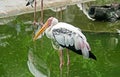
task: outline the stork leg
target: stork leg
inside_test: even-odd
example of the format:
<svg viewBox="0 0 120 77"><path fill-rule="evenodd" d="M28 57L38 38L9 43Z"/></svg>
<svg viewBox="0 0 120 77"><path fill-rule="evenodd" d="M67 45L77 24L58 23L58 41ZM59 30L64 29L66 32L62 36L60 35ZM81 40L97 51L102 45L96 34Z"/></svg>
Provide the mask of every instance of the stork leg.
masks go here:
<svg viewBox="0 0 120 77"><path fill-rule="evenodd" d="M60 7L61 11L60 12L60 20L63 20L62 13L63 15L62 7Z"/></svg>
<svg viewBox="0 0 120 77"><path fill-rule="evenodd" d="M41 0L41 8L40 6L41 10L41 16L40 21L40 25L43 25L43 15L44 11L43 6L43 0Z"/></svg>
<svg viewBox="0 0 120 77"><path fill-rule="evenodd" d="M67 67L70 63L69 52L68 48L67 51Z"/></svg>
<svg viewBox="0 0 120 77"><path fill-rule="evenodd" d="M35 1L35 5L34 14L34 18L33 25L36 25L36 4L37 4L36 0Z"/></svg>
<svg viewBox="0 0 120 77"><path fill-rule="evenodd" d="M61 69L64 63L63 60L63 51L61 49L59 53L60 61L60 69Z"/></svg>

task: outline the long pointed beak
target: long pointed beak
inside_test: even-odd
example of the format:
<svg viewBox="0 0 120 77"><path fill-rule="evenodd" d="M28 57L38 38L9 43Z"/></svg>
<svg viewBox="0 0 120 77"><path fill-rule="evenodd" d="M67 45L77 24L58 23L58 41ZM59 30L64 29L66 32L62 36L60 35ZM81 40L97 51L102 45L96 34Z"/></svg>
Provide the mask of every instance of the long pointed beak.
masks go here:
<svg viewBox="0 0 120 77"><path fill-rule="evenodd" d="M41 34L45 31L49 24L48 25L48 20L39 31L38 29L38 31L35 35L33 39L34 42L39 36Z"/></svg>

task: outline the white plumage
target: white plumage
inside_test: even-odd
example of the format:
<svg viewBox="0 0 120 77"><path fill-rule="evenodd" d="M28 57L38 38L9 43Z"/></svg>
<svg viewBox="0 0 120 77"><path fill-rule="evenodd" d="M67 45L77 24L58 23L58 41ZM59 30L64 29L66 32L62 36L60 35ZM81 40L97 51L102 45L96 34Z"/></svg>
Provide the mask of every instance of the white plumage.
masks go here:
<svg viewBox="0 0 120 77"><path fill-rule="evenodd" d="M58 20L56 18L52 17L50 17L46 22L42 28L35 34L34 40L36 40L39 36L39 35L45 31L47 37L55 41L57 44L59 48L58 49L60 52L61 53L64 47L65 48L66 48L71 50L78 54L83 55L83 56L88 58L92 58L96 60L96 57L91 53L91 49L88 43L86 38L79 28L73 26L69 24L62 22L58 22ZM60 64L62 64L62 60L61 62L60 60ZM59 59L61 60L61 58Z"/></svg>
<svg viewBox="0 0 120 77"><path fill-rule="evenodd" d="M51 29L53 33L53 36L51 37L55 37L52 39L55 39L58 43L59 44L67 48L67 47L71 46L75 47L76 50L81 50L83 55L86 57L89 57L89 54L90 48L87 42L86 38L81 32L81 30L71 25L66 23L61 22L52 27L52 29ZM59 30L60 31L55 31L55 30ZM55 33L56 32L58 33Z"/></svg>

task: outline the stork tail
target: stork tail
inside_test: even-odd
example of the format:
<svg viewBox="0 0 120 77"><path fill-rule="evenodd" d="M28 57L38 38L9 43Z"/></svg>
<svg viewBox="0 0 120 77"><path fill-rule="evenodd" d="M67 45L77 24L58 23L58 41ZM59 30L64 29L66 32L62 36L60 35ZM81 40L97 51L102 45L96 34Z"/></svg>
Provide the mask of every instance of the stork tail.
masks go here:
<svg viewBox="0 0 120 77"><path fill-rule="evenodd" d="M76 50L74 46L67 46L69 47L61 45L59 46L61 46L71 50L76 53L80 55L82 55L82 51L80 50ZM89 58L91 58L95 60L97 60L96 56L90 51L89 52Z"/></svg>
<svg viewBox="0 0 120 77"><path fill-rule="evenodd" d="M96 56L90 51L89 52L89 58L91 58L95 60L97 60Z"/></svg>

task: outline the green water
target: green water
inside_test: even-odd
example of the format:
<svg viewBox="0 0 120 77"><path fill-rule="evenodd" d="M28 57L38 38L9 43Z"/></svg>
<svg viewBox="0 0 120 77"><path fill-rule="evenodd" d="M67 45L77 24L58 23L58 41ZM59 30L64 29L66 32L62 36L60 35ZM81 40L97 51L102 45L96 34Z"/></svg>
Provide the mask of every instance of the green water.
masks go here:
<svg viewBox="0 0 120 77"><path fill-rule="evenodd" d="M79 26L87 38L90 45L93 53L96 55L97 59L97 61L96 61L89 59L85 59L81 56L70 51L70 64L68 67L66 64L67 61L66 56L66 50L64 50L64 65L61 71L60 72L59 65L59 60L58 51L57 51L52 48L51 41L45 36L41 39L34 42L32 41L33 31L30 24L25 24L25 22L30 20L32 21L33 14L30 14L19 16L14 21L9 23L10 24L2 25L0 27L0 77L34 77L30 71L27 62L32 62L36 69L32 69L33 71L37 69L37 71L47 77L119 77L120 75L120 60L119 62L120 56L120 35L116 33L116 29L120 29L120 21L118 21L114 23L106 22L102 22L96 21L94 22L87 19L85 15L75 6L69 6L67 10L63 11L63 19L60 20L66 22L67 22L73 25ZM45 20L50 16L54 16L58 18L59 15L49 10L46 10L44 16L44 20ZM39 13L36 14L40 15ZM30 60L27 59L29 58ZM43 76L38 76L41 77Z"/></svg>

